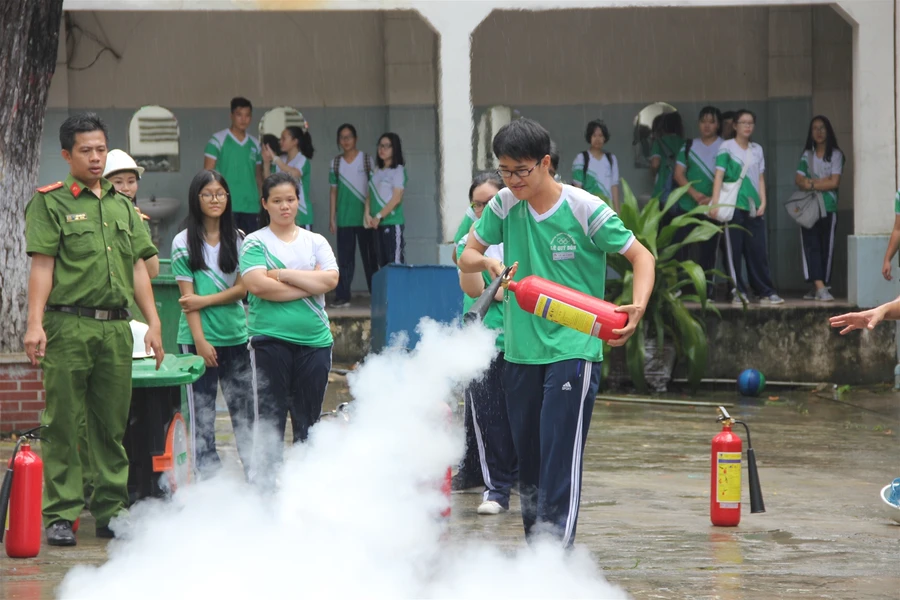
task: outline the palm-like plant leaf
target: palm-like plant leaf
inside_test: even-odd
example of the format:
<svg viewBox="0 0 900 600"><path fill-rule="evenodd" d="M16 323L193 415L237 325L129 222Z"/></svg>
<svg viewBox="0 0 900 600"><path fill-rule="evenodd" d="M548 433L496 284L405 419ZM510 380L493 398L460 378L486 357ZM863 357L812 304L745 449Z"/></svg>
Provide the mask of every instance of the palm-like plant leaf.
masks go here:
<svg viewBox="0 0 900 600"><path fill-rule="evenodd" d="M666 211L672 208L687 191L688 186L673 190L663 208L657 199L652 199L641 209L629 185L622 180L623 200L619 215L623 223L656 258L656 280L645 314L643 323L625 345L628 372L636 388L644 394L648 390L644 374L645 357L645 335L653 335L661 352L667 334L673 341L678 358L684 362L691 385L697 386L705 373L708 352L705 326L701 316L696 316L685 308L684 302L698 302L703 310L718 315L718 310L707 302L707 273L693 260L680 261L675 258L679 249L686 245L708 240L722 231L722 227L700 217L709 211L709 206L699 206L675 218L660 230L659 225ZM633 272L631 262L619 255L609 255L608 265L620 275L620 280L609 281L607 297L619 305L632 303L633 294ZM689 225L692 229L682 242L672 243L678 230ZM677 295L677 291L693 288L695 293Z"/></svg>

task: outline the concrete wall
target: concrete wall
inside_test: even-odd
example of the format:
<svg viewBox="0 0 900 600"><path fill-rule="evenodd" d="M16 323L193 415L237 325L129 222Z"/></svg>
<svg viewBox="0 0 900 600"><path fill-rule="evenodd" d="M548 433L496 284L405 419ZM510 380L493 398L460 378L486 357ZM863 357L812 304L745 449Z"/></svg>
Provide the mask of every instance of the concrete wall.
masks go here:
<svg viewBox="0 0 900 600"><path fill-rule="evenodd" d="M42 149L40 181L60 180L66 171L56 139L59 125L71 111L96 110L109 124L111 146L126 149L126 135L131 117L141 105L158 104L174 112L181 129L181 170L174 173L147 173L141 183L139 196L170 196L184 199L191 178L202 166L204 146L212 133L229 126L228 101L235 95L245 95L254 102L254 121L250 132L257 135L259 119L273 106L292 106L302 111L310 125L316 152L312 165L312 189L316 229L335 243L328 229L328 168L337 151L335 132L340 123L351 122L358 128L360 148L373 155L379 134L393 130L401 136L410 177L404 200L407 217L407 260L414 263L435 263L440 224L437 197L435 79L435 33L415 12L272 13L122 12L67 13L75 24L106 42L122 56L119 61L106 51L88 70L68 71L61 66L53 82ZM77 67L89 64L102 46L76 32L72 36L77 43L70 63ZM169 244L187 211L186 203L175 218L162 228L162 256L169 256ZM354 289L366 289L361 266L354 281Z"/></svg>

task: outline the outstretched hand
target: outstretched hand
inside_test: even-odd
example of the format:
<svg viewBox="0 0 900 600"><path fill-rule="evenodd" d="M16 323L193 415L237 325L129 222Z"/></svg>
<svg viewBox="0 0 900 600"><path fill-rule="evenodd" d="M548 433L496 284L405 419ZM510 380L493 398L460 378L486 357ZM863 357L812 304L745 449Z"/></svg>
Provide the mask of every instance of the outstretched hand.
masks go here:
<svg viewBox="0 0 900 600"><path fill-rule="evenodd" d="M829 318L830 324L832 328L842 328L839 334L844 335L852 331L864 329L869 330L873 330L880 322L884 320L885 313L883 307L879 307L865 311L844 314Z"/></svg>

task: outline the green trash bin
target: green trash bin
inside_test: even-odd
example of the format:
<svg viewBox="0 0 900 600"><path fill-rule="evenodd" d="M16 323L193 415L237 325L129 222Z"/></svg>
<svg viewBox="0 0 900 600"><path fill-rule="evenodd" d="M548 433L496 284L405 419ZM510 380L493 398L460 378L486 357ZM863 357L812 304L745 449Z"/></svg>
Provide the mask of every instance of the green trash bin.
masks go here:
<svg viewBox="0 0 900 600"><path fill-rule="evenodd" d="M190 482L193 474L191 447L191 424L183 415L182 400L184 387L197 381L205 372L204 358L191 354L166 354L158 371L153 357L134 360L132 371L132 395L129 419L123 443L129 458L129 494L132 502L148 497L161 497Z"/></svg>

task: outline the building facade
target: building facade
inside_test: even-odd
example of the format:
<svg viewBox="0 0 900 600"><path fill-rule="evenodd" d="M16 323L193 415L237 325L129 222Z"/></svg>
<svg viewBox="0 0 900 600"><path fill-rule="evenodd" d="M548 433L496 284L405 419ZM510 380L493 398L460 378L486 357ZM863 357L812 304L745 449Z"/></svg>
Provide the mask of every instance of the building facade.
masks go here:
<svg viewBox="0 0 900 600"><path fill-rule="evenodd" d="M637 0L548 2L450 1L164 0L66 0L60 63L52 84L42 149L41 182L59 179L65 167L56 140L57 125L71 112L94 109L110 123L112 147L128 148L130 123L139 107L158 104L178 119L179 170L145 174L139 195L185 198L189 181L202 166L203 148L212 133L227 127L229 98L244 95L255 103L253 133L267 110L285 105L300 110L309 123L316 150L311 171L316 230L328 236L328 168L336 149L336 126L347 121L357 126L360 148L373 155L379 134L393 130L401 136L410 179L404 199L409 262L446 262L448 242L467 207L466 194L474 166L476 129L485 111L499 105L542 122L560 146L562 174L569 179L572 160L584 148L583 131L588 120L601 117L611 129L608 149L618 156L622 176L640 197L648 194L653 184L633 145L635 116L650 103L664 102L682 112L687 135L694 134L698 108L710 103L726 110L748 107L758 115L755 138L766 151L770 257L780 292L804 290L798 229L779 205L789 197L810 118L818 113L830 117L848 160L841 186L834 283L837 293L866 306L896 295L895 283L882 280L880 265L893 219L893 197L898 187L898 0L845 0L840 2ZM161 229L163 253L187 211L186 204Z"/></svg>

